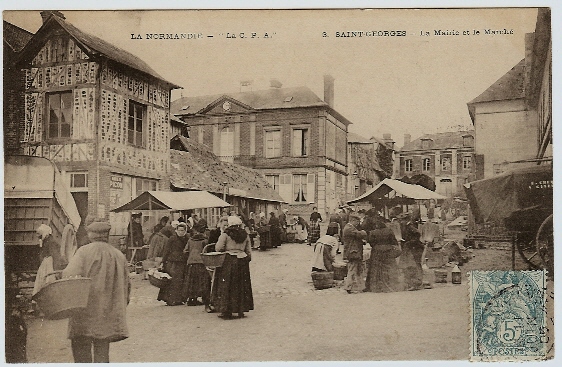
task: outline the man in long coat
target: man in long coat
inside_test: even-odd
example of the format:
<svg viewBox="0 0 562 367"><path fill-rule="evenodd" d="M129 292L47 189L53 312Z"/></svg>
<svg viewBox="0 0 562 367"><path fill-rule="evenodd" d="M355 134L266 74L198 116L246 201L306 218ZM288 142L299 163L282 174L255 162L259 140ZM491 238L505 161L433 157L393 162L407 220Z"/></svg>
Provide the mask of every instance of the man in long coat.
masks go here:
<svg viewBox="0 0 562 367"><path fill-rule="evenodd" d="M106 222L94 222L87 227L88 235L92 242L78 249L63 272L62 277L68 277L79 276L91 279L88 303L86 308L74 314L69 320L68 337L71 341L73 355L75 363L109 363L109 343L122 340L128 338L128 331L126 319L126 308L129 302L130 284L125 256L118 250L108 243L109 231L112 227Z"/></svg>
<svg viewBox="0 0 562 367"><path fill-rule="evenodd" d="M348 272L346 280L345 288L348 293L353 293L362 292L365 287L363 276L364 269L363 262L363 248L367 234L365 231L357 229L359 222L359 217L352 213L349 218L349 223L347 223L343 230L344 248L344 255L348 260Z"/></svg>

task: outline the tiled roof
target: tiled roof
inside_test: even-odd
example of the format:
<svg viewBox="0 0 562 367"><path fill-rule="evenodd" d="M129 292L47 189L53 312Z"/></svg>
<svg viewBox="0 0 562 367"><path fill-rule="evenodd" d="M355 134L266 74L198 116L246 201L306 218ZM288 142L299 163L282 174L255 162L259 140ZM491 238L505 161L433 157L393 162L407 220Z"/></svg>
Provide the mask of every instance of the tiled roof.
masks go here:
<svg viewBox="0 0 562 367"><path fill-rule="evenodd" d="M3 41L15 52L19 52L29 41L33 37L33 33L29 32L6 21L3 21Z"/></svg>
<svg viewBox="0 0 562 367"><path fill-rule="evenodd" d="M469 135L474 137L474 130L464 131L448 132L432 134L426 134L412 141L400 149L401 152L409 151L422 150L439 150L453 148L463 148L463 136ZM432 141L430 145L427 149L422 148L422 140L427 140L425 139L429 139Z"/></svg>
<svg viewBox="0 0 562 367"><path fill-rule="evenodd" d="M291 88L272 88L264 90L253 91L234 93L181 98L172 102L171 109L171 113L184 115L189 114L194 114L199 112L209 105L223 97L229 97L246 105L253 109L267 109L288 108L318 106L327 106L327 103L321 99L307 87L293 87ZM187 105L190 108L184 110Z"/></svg>
<svg viewBox="0 0 562 367"><path fill-rule="evenodd" d="M263 90L202 96L190 97L183 97L172 102L171 105L171 113L178 116L186 116L198 114L214 103L224 98L228 98L237 101L251 109L256 110L283 109L292 108L315 107L325 107L341 121L347 124L352 123L331 107L306 86L283 88L272 88Z"/></svg>
<svg viewBox="0 0 562 367"><path fill-rule="evenodd" d="M205 190L213 193L222 194L223 190L223 182L227 182L227 186L230 195L276 202L284 202L280 195L275 191L258 171L242 166L220 161L206 146L181 136L177 136L172 139L172 145L177 144L188 151L171 150L171 172L170 176L171 184L178 189Z"/></svg>
<svg viewBox="0 0 562 367"><path fill-rule="evenodd" d="M467 103L470 116L474 122L475 103L506 100L519 99L525 97L524 83L525 79L524 75L525 69L525 58L516 65L482 93L471 101Z"/></svg>
<svg viewBox="0 0 562 367"><path fill-rule="evenodd" d="M482 102L524 98L524 79L525 59L523 59L509 71L477 97L468 103L471 104Z"/></svg>
<svg viewBox="0 0 562 367"><path fill-rule="evenodd" d="M83 46L104 56L112 60L147 74L167 83L173 87L178 88L179 86L166 80L161 76L146 63L138 57L97 37L84 32L62 18L53 14L41 27L37 32L33 40L27 45L25 49L29 47L33 48L33 46L37 47L39 45L32 45L35 39L40 42L42 36L48 33L51 28L57 24L67 32Z"/></svg>

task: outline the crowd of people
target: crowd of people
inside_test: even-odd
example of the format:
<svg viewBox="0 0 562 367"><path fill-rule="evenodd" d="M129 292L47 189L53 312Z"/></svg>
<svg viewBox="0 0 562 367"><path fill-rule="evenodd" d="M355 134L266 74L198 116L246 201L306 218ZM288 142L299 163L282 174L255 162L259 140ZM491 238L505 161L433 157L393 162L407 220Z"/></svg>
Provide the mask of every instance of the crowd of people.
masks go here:
<svg viewBox="0 0 562 367"><path fill-rule="evenodd" d="M330 215L326 233L321 236L320 223L324 220L315 207L308 222L301 216L293 216L292 221L288 219L288 210L284 209L278 217L272 211L267 219L263 212L256 217L252 212L247 219L236 211L223 213L215 228L209 229L206 220L192 213L186 220L182 218L173 221L167 216L162 217L147 242L148 248L147 258L161 270L171 276L171 280L159 290L157 299L169 306L185 305L192 306L204 305L207 313L217 312L222 319L241 318L254 307L249 264L252 258L252 249L264 250L279 247L282 243L294 241L288 236L290 227L295 241L313 246L312 272L333 271L336 257L343 246L343 258L347 264L347 275L344 286L348 293L369 292L389 292L422 289L422 259L425 245L420 241L419 213L391 214L391 220L383 218L375 209L354 211L350 208L338 208ZM126 309L130 296L130 287L128 263L124 254L109 243L110 223L95 221L86 227L89 243L81 246L69 262L62 254L60 245L53 239L51 227L42 224L36 231L41 245L41 265L34 294L47 282L62 277L82 276L93 280L87 308L73 315L69 323L69 336L75 362L109 362L109 343L127 338ZM139 247L144 245L139 215L133 213L127 241ZM214 282L209 268L205 266L202 254L209 251L225 253L222 266L214 268ZM365 273L363 250L368 243L372 249Z"/></svg>
<svg viewBox="0 0 562 367"><path fill-rule="evenodd" d="M161 287L157 299L165 302L169 306L185 305L192 306L204 305L207 313L217 312L222 319L231 319L235 313L239 317L244 317L244 313L253 310L253 299L249 267L252 245L250 233L254 232L253 228L244 223L241 215L237 213L228 213L224 212L214 229L209 230L205 219L193 214L186 220L169 223L160 222L164 226L149 239L148 260L153 260L161 270L171 276L169 283ZM204 252L225 252L223 266L213 269L215 279L212 287L210 272L205 265L202 257ZM173 231L162 246L161 237L169 233ZM163 221L169 219L164 216ZM254 219L252 214L250 220Z"/></svg>
<svg viewBox="0 0 562 367"><path fill-rule="evenodd" d="M332 271L336 260L334 255L339 253L340 243L343 248L343 258L347 265L347 275L345 279L344 289L349 293L368 292L391 292L405 290L413 291L423 289L423 278L422 261L425 245L421 240L421 235L418 226L420 222L419 211L400 213L391 211L389 219L382 217L374 208L366 211L362 209L356 212L349 208L338 208L330 215L326 235L316 240L312 261L312 271ZM370 257L364 262L364 247L368 244L371 248Z"/></svg>

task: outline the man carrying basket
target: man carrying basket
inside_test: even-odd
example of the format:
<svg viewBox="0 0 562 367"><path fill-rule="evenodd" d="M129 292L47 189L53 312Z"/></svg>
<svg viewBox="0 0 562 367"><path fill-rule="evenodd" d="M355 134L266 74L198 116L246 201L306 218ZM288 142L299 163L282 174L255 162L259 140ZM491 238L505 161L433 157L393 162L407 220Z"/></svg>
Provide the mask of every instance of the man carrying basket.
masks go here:
<svg viewBox="0 0 562 367"><path fill-rule="evenodd" d="M68 336L71 341L73 355L75 363L109 363L109 343L122 340L128 338L128 331L126 319L126 308L129 302L130 288L126 258L121 252L108 243L110 224L106 222L94 222L87 227L88 236L92 242L78 249L63 272L63 278L78 276L90 278L91 282L87 307L77 312L69 319Z"/></svg>

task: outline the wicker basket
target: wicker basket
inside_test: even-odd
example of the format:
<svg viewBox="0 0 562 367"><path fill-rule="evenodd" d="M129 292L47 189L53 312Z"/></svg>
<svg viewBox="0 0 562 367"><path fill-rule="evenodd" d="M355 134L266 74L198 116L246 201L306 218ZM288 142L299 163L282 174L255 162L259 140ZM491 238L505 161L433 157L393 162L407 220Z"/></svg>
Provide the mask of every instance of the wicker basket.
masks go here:
<svg viewBox="0 0 562 367"><path fill-rule="evenodd" d="M347 263L338 263L334 264L334 280L343 280L347 275Z"/></svg>
<svg viewBox="0 0 562 367"><path fill-rule="evenodd" d="M201 256L203 264L207 267L221 267L224 261L226 254L227 253L221 252L211 252L207 253L202 253Z"/></svg>
<svg viewBox="0 0 562 367"><path fill-rule="evenodd" d="M32 297L47 319L56 320L68 318L72 316L76 311L85 308L88 303L89 293L92 279L79 277L77 278L64 278L47 284L37 293Z"/></svg>
<svg viewBox="0 0 562 367"><path fill-rule="evenodd" d="M158 288L162 288L166 286L170 283L171 279L172 278L157 278L153 275L152 274L148 274L148 277L150 284Z"/></svg>
<svg viewBox="0 0 562 367"><path fill-rule="evenodd" d="M334 272L312 272L311 275L313 282L314 287L317 289L324 289L333 287L334 283Z"/></svg>

